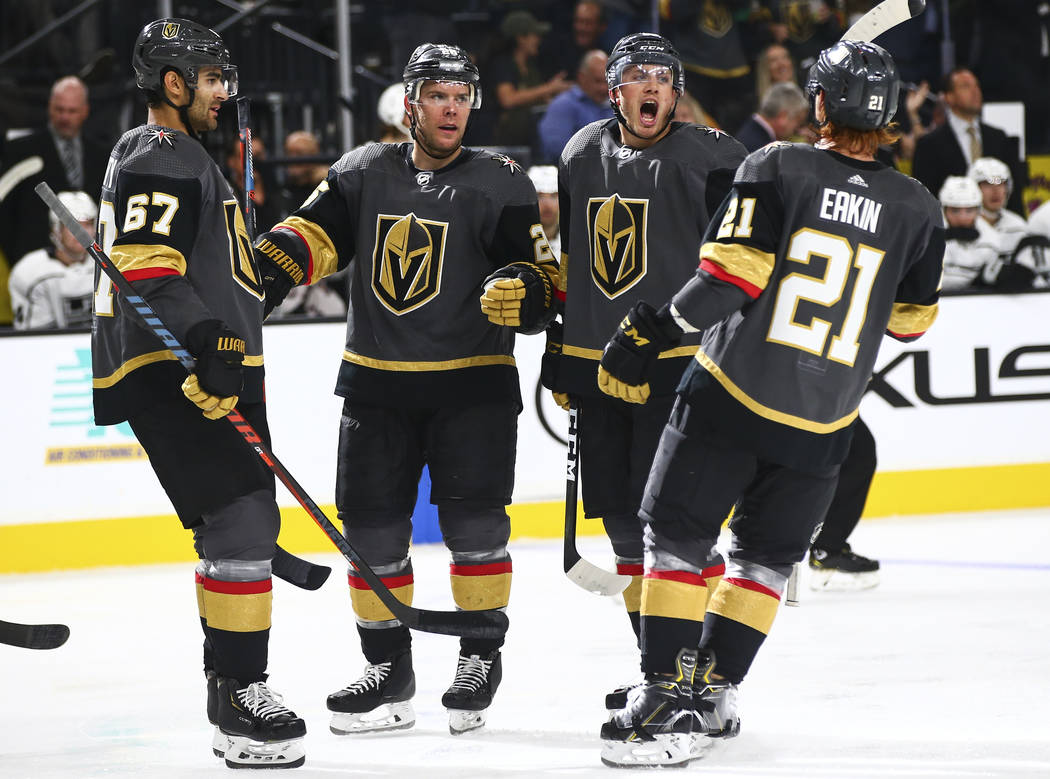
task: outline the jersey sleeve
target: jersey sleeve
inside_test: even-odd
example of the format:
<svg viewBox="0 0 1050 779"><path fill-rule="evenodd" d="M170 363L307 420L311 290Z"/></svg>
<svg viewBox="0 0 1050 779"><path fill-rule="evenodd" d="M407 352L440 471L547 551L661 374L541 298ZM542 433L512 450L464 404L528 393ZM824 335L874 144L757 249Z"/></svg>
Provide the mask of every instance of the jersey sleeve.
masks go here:
<svg viewBox="0 0 1050 779"><path fill-rule="evenodd" d="M516 262L523 262L535 266L550 279L552 286L557 286L559 279L559 265L553 254L541 225L537 198L532 181L520 173L512 175L514 180L507 197L499 207L496 228L486 253L497 268Z"/></svg>
<svg viewBox="0 0 1050 779"><path fill-rule="evenodd" d="M346 267L353 258L355 243L355 221L361 185L361 170L347 164L345 157L330 168L327 176L301 206L257 240L257 245L270 238L272 233L282 231L293 236L296 240L280 242L281 247L294 257L299 266L308 269L302 284L312 284Z"/></svg>
<svg viewBox="0 0 1050 779"><path fill-rule="evenodd" d="M944 227L940 219L939 205L934 213L932 208L928 220L927 239L916 260L908 269L898 286L886 333L897 340L908 342L921 337L936 319L946 244Z"/></svg>
<svg viewBox="0 0 1050 779"><path fill-rule="evenodd" d="M119 173L115 184L114 207L116 234L110 254L114 265L138 290L177 339L185 344L186 331L196 323L213 317L192 287L187 274L200 226L202 196L202 180L194 176L175 177L124 169Z"/></svg>

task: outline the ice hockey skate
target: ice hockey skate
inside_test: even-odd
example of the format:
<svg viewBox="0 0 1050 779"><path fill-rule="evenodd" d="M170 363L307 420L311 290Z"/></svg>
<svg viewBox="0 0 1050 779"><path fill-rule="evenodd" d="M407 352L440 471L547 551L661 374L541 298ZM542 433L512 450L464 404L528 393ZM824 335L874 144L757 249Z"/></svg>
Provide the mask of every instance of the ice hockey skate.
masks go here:
<svg viewBox="0 0 1050 779"><path fill-rule="evenodd" d="M361 678L339 691L327 697L327 708L333 712L330 727L332 734L341 735L408 729L415 724L415 716L411 701L416 689L411 653L406 652L385 662L367 665Z"/></svg>
<svg viewBox="0 0 1050 779"><path fill-rule="evenodd" d="M254 682L245 685L234 679L219 676L217 680L217 721L219 733L229 738L224 753L226 765L231 768L293 768L303 765L305 758L303 739L306 733L305 722L283 705L281 696L271 689L263 682Z"/></svg>
<svg viewBox="0 0 1050 779"><path fill-rule="evenodd" d="M741 727L737 710L737 685L721 680L714 679L715 657L713 652L700 652L698 663L698 671L694 677L693 688L694 731L690 747L691 759L701 757L720 739L727 739L737 736Z"/></svg>
<svg viewBox="0 0 1050 779"><path fill-rule="evenodd" d="M632 691L639 689L645 682L645 677L639 674L629 681L619 685L605 696L605 707L609 713L610 718L617 711L626 707Z"/></svg>
<svg viewBox="0 0 1050 779"><path fill-rule="evenodd" d="M231 742L230 737L223 733L218 726L218 675L212 670L205 671L207 690L207 704L206 702L208 720L214 727L212 746L213 755L222 759Z"/></svg>
<svg viewBox="0 0 1050 779"><path fill-rule="evenodd" d="M601 760L606 765L625 768L666 766L679 767L686 766L692 757L693 733L698 728L694 711L692 685L697 665L697 650L683 648L676 658L676 674L647 674L645 684L628 694L628 705L614 714L601 728L602 749Z"/></svg>
<svg viewBox="0 0 1050 779"><path fill-rule="evenodd" d="M814 547L810 550L809 561L810 574L809 583L811 589L817 591L852 591L872 588L879 584L879 562L853 553L848 543L838 550L827 550Z"/></svg>
<svg viewBox="0 0 1050 779"><path fill-rule="evenodd" d="M486 712L491 703L502 677L501 653L497 649L483 657L479 655L459 656L455 678L442 697L442 704L448 710L450 734L456 735L482 727L486 721Z"/></svg>

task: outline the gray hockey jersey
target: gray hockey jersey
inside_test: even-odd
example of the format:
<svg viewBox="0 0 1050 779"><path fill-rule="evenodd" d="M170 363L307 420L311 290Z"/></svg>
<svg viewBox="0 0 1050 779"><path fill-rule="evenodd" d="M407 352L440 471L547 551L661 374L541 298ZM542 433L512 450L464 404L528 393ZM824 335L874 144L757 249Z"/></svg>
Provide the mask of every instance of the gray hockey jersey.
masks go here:
<svg viewBox="0 0 1050 779"><path fill-rule="evenodd" d="M112 150L100 200L99 241L117 267L156 311L163 323L184 346L187 330L204 319L219 319L246 341L245 378L240 397L242 402L260 402L263 398L262 311L263 291L238 201L216 165L198 141L181 132L147 124L128 131ZM93 388L96 424L117 424L161 397L179 395L186 373L172 351L167 349L114 289L108 278L96 269L92 335Z"/></svg>
<svg viewBox="0 0 1050 779"><path fill-rule="evenodd" d="M350 264L350 296L345 347L335 393L356 402L395 407L434 407L466 405L483 400L515 399L520 403L517 372L513 358L514 330L491 324L480 310L483 280L493 271L511 262L531 262L555 281L558 270L540 224L537 197L531 181L516 162L503 155L465 148L455 160L439 170L417 170L411 163L411 144L373 144L351 150L332 166L327 177L303 206L273 229L291 231L302 239L295 243L311 284Z"/></svg>
<svg viewBox="0 0 1050 779"><path fill-rule="evenodd" d="M631 306L641 298L659 307L696 272L702 238L712 216L731 186L734 173L748 152L740 143L725 133L687 123L673 122L669 134L649 148L640 150L622 145L616 119L594 122L581 129L566 145L559 166L560 219L563 239L560 289L564 297L562 353L552 383L557 391L598 396L597 367L604 347ZM649 380L654 395L672 393L700 341L698 334L690 334L675 348L662 353Z"/></svg>
<svg viewBox="0 0 1050 779"><path fill-rule="evenodd" d="M795 468L819 467L841 461L847 450L857 409L871 375L884 332L905 341L919 337L932 323L936 315L945 240L939 203L918 182L876 162L864 162L804 145L776 143L752 153L738 170L733 189L707 229L698 276L674 297L674 304L688 323L705 329L702 345L680 388L702 403L710 433Z"/></svg>

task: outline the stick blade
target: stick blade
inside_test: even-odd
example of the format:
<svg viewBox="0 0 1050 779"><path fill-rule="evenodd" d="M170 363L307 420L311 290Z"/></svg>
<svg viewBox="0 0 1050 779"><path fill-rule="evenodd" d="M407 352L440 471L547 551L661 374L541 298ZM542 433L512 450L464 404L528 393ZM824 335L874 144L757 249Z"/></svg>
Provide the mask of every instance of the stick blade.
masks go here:
<svg viewBox="0 0 1050 779"><path fill-rule="evenodd" d="M43 650L52 649L62 646L67 640L70 634L68 626L61 624L51 624L29 625L0 621L0 643L31 649Z"/></svg>
<svg viewBox="0 0 1050 779"><path fill-rule="evenodd" d="M591 593L603 596L612 596L622 593L631 582L632 577L607 571L580 557L576 562L565 570L566 576L574 583Z"/></svg>
<svg viewBox="0 0 1050 779"><path fill-rule="evenodd" d="M399 620L408 628L430 633L480 639L495 639L503 637L509 628L509 619L505 613L495 609L471 611L437 611L413 609L409 612L397 615Z"/></svg>
<svg viewBox="0 0 1050 779"><path fill-rule="evenodd" d="M312 591L320 588L326 581L331 573L331 567L316 564L291 554L278 545L272 560L272 570L274 575L300 588Z"/></svg>
<svg viewBox="0 0 1050 779"><path fill-rule="evenodd" d="M884 0L865 14L844 33L841 40L849 40L863 42L870 42L886 31L921 14L925 9L925 0Z"/></svg>

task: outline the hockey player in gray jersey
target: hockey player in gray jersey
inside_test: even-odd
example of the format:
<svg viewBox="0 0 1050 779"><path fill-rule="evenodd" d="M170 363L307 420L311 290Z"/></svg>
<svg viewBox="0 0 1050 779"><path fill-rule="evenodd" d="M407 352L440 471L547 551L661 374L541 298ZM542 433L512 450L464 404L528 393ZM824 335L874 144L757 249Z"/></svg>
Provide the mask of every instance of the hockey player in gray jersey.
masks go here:
<svg viewBox="0 0 1050 779"><path fill-rule="evenodd" d="M876 44L842 41L822 52L807 82L821 136L816 147L777 142L749 155L737 173L732 190L710 223L696 275L657 311L640 302L626 316L602 356L599 383L617 397L636 398L659 353L679 343L685 333L703 330L703 342L681 383L645 489L640 515L645 525L645 570L641 610L643 684L601 729L603 761L617 766L681 764L698 755L710 737L733 735L739 728L734 695L772 625L791 566L804 556L814 527L826 511L884 332L904 341L919 337L935 320L945 229L937 201L918 183L873 160L876 147L896 135L886 127L897 105L899 81L891 56ZM725 576L712 588L705 577L722 520L735 505Z"/></svg>
<svg viewBox="0 0 1050 779"><path fill-rule="evenodd" d="M691 334L661 353L647 384L648 402L642 405L608 397L598 387L595 371L608 338L636 299L666 300L691 277L697 266L701 240L710 219L731 186L733 174L747 152L734 138L709 128L672 120L684 83L682 64L670 41L652 32L625 36L615 45L607 64L607 87L616 118L587 124L565 146L559 165L559 192L563 237L560 292L564 295L561 338L553 328L551 341L563 345L547 352L545 377L562 405L571 399L577 406L585 517L601 517L613 547L618 572L633 578L623 597L636 638L642 579L642 529L637 517L642 491L661 432L673 404L677 382L699 345L699 334ZM707 575L721 575L721 561L715 561Z"/></svg>
<svg viewBox="0 0 1050 779"><path fill-rule="evenodd" d="M411 603L414 580L409 550L412 512L422 465L428 464L442 535L451 554L450 575L453 598L462 610L505 608L510 594L509 519L505 510L512 493L520 393L512 351L515 332L540 333L552 318L557 267L541 227L535 189L519 165L508 157L460 146L469 116L481 103L478 69L460 47L427 43L415 49L404 70L405 108L411 122L412 143L366 145L344 155L303 206L256 241L270 306L276 305L291 286L314 282L349 265L350 302L346 340L335 391L344 398L338 454L336 500L347 538L402 602ZM349 573L350 596L367 665L363 677L328 697L332 732L346 734L411 727L415 686L409 633L352 569ZM500 639L462 639L454 680L443 697L453 734L481 726L501 678Z"/></svg>
<svg viewBox="0 0 1050 779"><path fill-rule="evenodd" d="M272 595L271 568L280 521L273 478L230 423L216 422L235 406L256 431L268 439L263 392L262 319L264 294L237 200L197 135L216 128L219 109L236 92L237 72L219 35L185 18L152 21L140 33L133 52L133 69L148 102L148 123L126 132L112 151L100 201L99 240L118 269L132 282L172 333L196 357L196 371L187 378L176 356L142 325L125 299L117 296L107 276L96 272L92 349L95 420L103 426L128 420L184 526L192 531L200 562L196 570L196 591L204 642L208 718L216 726L213 750L233 768L294 767L303 764L305 725L266 683Z"/></svg>

